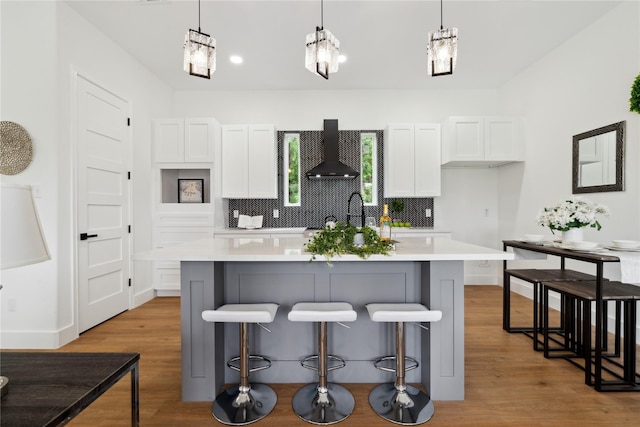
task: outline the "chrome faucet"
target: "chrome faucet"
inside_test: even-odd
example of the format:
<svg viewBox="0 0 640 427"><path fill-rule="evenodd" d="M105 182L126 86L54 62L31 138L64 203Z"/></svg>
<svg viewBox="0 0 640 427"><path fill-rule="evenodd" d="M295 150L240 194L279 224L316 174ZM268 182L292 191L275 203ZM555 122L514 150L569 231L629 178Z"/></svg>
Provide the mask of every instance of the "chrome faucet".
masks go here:
<svg viewBox="0 0 640 427"><path fill-rule="evenodd" d="M348 200L347 219L347 225L351 225L351 217L361 217L361 227L364 227L365 223L364 202L362 196L360 192L353 192L350 196ZM360 205L361 211L360 215L353 215L351 208L351 203L354 196L358 196L360 200Z"/></svg>

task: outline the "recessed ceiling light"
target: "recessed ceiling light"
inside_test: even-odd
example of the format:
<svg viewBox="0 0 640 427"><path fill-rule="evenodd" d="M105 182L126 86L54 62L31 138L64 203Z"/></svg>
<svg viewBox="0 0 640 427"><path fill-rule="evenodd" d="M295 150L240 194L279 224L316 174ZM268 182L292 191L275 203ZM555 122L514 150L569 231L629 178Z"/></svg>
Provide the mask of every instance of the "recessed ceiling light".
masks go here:
<svg viewBox="0 0 640 427"><path fill-rule="evenodd" d="M230 61L235 64L240 64L243 62L243 58L240 56L236 55L232 55L231 57L230 55Z"/></svg>
<svg viewBox="0 0 640 427"><path fill-rule="evenodd" d="M341 54L341 55L338 56L338 62L341 63L347 62L345 61L347 60L346 56Z"/></svg>

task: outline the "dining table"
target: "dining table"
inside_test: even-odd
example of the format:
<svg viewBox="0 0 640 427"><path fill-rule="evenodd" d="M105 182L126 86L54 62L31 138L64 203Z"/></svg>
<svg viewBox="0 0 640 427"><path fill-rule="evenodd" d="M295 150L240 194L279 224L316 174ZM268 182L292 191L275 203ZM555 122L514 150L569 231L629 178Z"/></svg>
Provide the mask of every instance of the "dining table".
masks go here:
<svg viewBox="0 0 640 427"><path fill-rule="evenodd" d="M640 286L640 251L632 250L625 250L611 246L607 247L599 245L591 249L579 249L553 241L532 242L521 240L503 240L503 251L514 252L514 260L523 259L541 259L551 255L560 259L560 269L566 269L566 259L594 265L595 269L596 282L595 301L595 336L601 336L607 326L603 314L605 312L603 296L603 284L606 279L605 274L605 265L616 264L619 268L619 273L621 282ZM620 382L603 379L603 341L596 338L594 352L594 387L598 391L618 390ZM507 269L508 260L503 260L504 271ZM640 390L634 383L630 389ZM503 309L503 320L508 314ZM505 300L510 296L504 295Z"/></svg>

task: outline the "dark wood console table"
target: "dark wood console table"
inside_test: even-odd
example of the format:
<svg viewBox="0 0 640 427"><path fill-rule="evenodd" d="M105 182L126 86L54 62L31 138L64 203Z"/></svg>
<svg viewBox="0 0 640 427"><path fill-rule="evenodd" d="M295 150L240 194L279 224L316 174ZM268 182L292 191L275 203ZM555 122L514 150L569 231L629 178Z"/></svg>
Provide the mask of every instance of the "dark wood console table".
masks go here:
<svg viewBox="0 0 640 427"><path fill-rule="evenodd" d="M127 374L131 372L131 426L139 426L138 362L140 357L139 353L75 353L53 352L9 352L0 352L0 372L9 379L9 392L1 399L0 414L1 425L9 427L27 426L31 427L64 425Z"/></svg>
<svg viewBox="0 0 640 427"><path fill-rule="evenodd" d="M560 258L560 268L565 269L565 260L568 259L594 264L596 268L595 277L596 275L596 309L595 330L596 336L602 336L603 328L606 332L606 323L603 317L604 308L602 284L604 280L603 274L604 270L604 264L612 262L621 262L618 257L610 255L595 253L590 253L573 251L553 246L533 244L512 240L505 240L503 243L503 248L506 252L508 248L516 248L558 257ZM617 390L617 385L610 388L602 378L602 367L603 351L602 340L596 338L595 342L594 363L594 386L597 391ZM507 268L507 261L503 262L505 271ZM509 295L504 295L505 300L509 298ZM503 316L509 315L503 312Z"/></svg>

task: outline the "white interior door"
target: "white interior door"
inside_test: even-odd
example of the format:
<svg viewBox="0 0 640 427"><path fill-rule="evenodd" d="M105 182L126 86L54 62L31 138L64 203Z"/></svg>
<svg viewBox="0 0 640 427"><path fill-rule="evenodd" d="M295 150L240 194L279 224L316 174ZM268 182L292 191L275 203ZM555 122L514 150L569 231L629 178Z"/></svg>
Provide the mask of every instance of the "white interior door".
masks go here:
<svg viewBox="0 0 640 427"><path fill-rule="evenodd" d="M129 107L127 102L77 75L76 117L77 121L77 169L76 180L77 196L78 312L79 333L86 330L129 308L129 185L128 176L130 157L128 118Z"/></svg>

